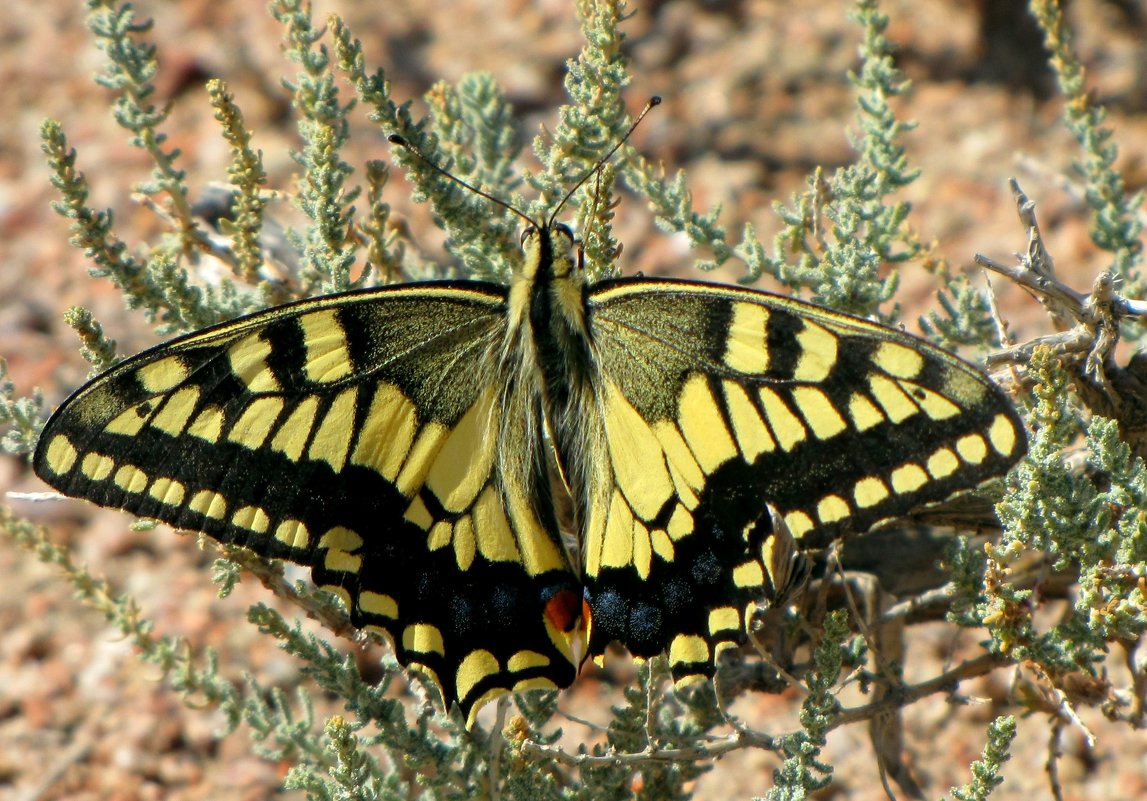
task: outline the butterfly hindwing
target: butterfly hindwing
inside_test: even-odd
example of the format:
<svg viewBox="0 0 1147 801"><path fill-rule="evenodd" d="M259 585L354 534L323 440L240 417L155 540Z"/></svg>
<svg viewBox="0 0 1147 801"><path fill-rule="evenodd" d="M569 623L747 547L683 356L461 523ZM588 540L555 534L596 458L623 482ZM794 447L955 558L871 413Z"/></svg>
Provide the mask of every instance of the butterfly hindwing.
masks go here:
<svg viewBox="0 0 1147 801"><path fill-rule="evenodd" d="M688 282L641 279L600 282L589 294L591 329L602 376L599 391L610 460L588 495L603 512L589 511L584 544L586 594L591 614L590 653L599 653L611 639L624 642L635 655L646 657L665 651L679 681L711 675L718 652L742 642L749 606L779 589L773 552L777 541L766 503L777 511L800 547L821 546L844 531L858 531L1006 471L1025 448L1022 425L1000 390L976 369L915 337L804 303L749 290Z"/></svg>
<svg viewBox="0 0 1147 801"><path fill-rule="evenodd" d="M62 492L251 548L258 553L311 566L316 583L344 597L355 625L387 631L400 661L432 675L448 704L457 700L468 719L481 700L515 688L567 686L576 675L568 641L580 607L580 589L560 545L540 469L521 446L532 430L523 418L540 410L506 406L496 358L506 324L504 288L469 282L388 288L281 307L177 339L125 361L93 381L62 405L46 426L35 460L36 472Z"/></svg>

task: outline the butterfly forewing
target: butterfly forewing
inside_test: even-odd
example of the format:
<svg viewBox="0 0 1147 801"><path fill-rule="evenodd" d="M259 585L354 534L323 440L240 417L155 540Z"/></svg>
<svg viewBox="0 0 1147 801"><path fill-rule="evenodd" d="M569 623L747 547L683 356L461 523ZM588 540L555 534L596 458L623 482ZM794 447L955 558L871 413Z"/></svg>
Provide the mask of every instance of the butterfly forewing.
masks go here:
<svg viewBox="0 0 1147 801"><path fill-rule="evenodd" d="M505 425L504 414L541 415L521 393L508 403L496 358L506 327L504 288L469 283L396 287L286 306L176 340L128 360L92 382L62 405L46 426L35 460L36 473L62 492L311 566L315 582L343 597L356 625L381 629L393 638L399 660L432 675L448 704L456 699L468 717L484 697L533 686L566 687L576 674L568 643L580 606L580 588L560 547L540 467L524 457L524 419ZM520 454L516 460L499 459L502 450Z"/></svg>
<svg viewBox="0 0 1147 801"><path fill-rule="evenodd" d="M786 580L775 573L773 528L765 503L776 509L800 547L821 546L845 531L856 532L1004 472L1026 449L1022 425L1002 392L975 368L917 338L825 309L760 292L688 282L627 280L598 283L589 297L591 329L600 365L600 391L612 467L588 497L608 499L589 512L585 535L586 593L592 615L590 653L597 653L611 640L619 640L641 657L666 651L679 680L711 675L718 651L743 642L747 610Z"/></svg>

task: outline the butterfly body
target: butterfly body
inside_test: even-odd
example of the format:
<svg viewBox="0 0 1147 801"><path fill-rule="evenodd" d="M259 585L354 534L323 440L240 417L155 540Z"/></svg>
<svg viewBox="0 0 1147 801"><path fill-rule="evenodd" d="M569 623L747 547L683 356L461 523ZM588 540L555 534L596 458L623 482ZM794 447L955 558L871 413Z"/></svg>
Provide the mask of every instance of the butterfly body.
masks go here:
<svg viewBox="0 0 1147 801"><path fill-rule="evenodd" d="M472 722L481 703L507 691L569 685L577 674L579 640L594 657L616 640L640 658L666 652L679 683L712 675L719 652L741 644L752 608L780 584L770 506L800 544L817 546L1004 472L1027 448L1021 423L1000 391L973 366L904 333L779 296L714 284L654 279L587 281L565 226L539 226L524 237L526 257L509 286L463 281L403 285L297 302L182 337L120 363L65 401L46 426L34 463L37 474L60 491L310 566L316 583L344 597L354 624L388 633L401 663L425 671Z"/></svg>

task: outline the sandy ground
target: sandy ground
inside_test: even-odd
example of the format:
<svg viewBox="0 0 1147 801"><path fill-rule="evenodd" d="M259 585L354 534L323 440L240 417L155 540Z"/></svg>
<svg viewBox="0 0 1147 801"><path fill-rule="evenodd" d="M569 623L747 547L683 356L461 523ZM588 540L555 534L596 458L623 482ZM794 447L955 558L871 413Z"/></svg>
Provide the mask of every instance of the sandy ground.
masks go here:
<svg viewBox="0 0 1147 801"><path fill-rule="evenodd" d="M644 154L690 173L694 200L701 209L720 203L730 231L751 220L765 236L778 227L770 205L800 189L811 166L836 167L851 158L846 132L853 108L844 70L854 66L858 31L846 18L847 3L826 0L792 4L772 0L696 3L633 3L626 48L633 61L632 106L657 93L666 101L634 137ZM11 799L256 799L275 794L286 767L252 757L244 732L216 742L217 712L183 707L96 614L77 603L51 570L6 543L0 548L0 793ZM106 91L92 84L102 59L85 30L80 2L42 0L0 20L0 346L19 392L40 386L54 405L87 373L60 313L74 303L90 307L128 354L157 339L137 320L129 319L108 283L87 280L84 257L68 245L66 224L48 208L55 197L39 147L38 126L45 116L61 120L93 184L93 205L113 208L123 236L133 248L160 226L152 212L133 203L126 187L145 178L149 166L110 118ZM959 269L970 269L975 251L1006 259L1026 244L1005 181L1017 175L1036 202L1062 277L1081 290L1106 263L1089 240L1070 166L1078 154L1058 121L1061 105L1023 71L1035 52L1018 30L1002 24L980 32L980 15L990 3L886 2L912 92L901 104L903 116L920 122L905 144L923 176L903 194L915 207L914 225ZM398 95L417 99L437 77L455 81L472 69L492 71L523 115L522 135L528 139L555 118L563 62L576 54L580 38L568 4L447 0L361 4L321 0L315 15L338 11L364 41L371 64L385 65ZM285 151L296 142L277 78L295 73L281 55L278 28L259 1L185 0L137 3L157 23L151 38L161 44L160 98L177 103L167 129L194 186L225 177L227 150L211 118L202 83L215 75L229 81L265 154L273 185L289 188L294 168ZM80 560L138 599L160 630L221 651L226 676L246 671L289 688L299 682L296 665L261 640L243 618L246 605L268 594L249 580L226 602L216 599L206 571L211 558L167 531L132 533L124 516L71 503L13 503L17 511L49 526ZM1070 13L1096 96L1109 103L1124 175L1134 190L1147 180L1147 4L1077 0ZM985 722L1006 709L1010 673L1003 672L961 688L973 702L957 708L939 698L915 705L904 714L912 764L931 798L967 780L967 765L982 750ZM1099 740L1090 748L1076 729L1067 734L1061 772L1067 798L1118 799L1147 795L1147 735L1110 725L1096 711L1082 711ZM638 201L627 200L617 213L625 273L681 271L689 260L677 241L656 231ZM821 798L883 798L863 727L835 731L826 758L837 766L837 781ZM778 764L771 755L750 752L725 759L697 784L698 799L763 795ZM1021 720L1019 744L998 799L1049 797L1044 773L1046 721L1038 717ZM908 676L927 677L971 645L942 627L921 627L911 636ZM792 728L796 706L790 696L742 698L736 711L771 732ZM1013 288L1000 289L1005 314L1021 339L1047 330L1038 306ZM935 285L917 265L908 267L899 299L907 310L927 309ZM383 136L358 113L351 162L388 156ZM22 461L0 458L0 491L42 490ZM564 700L575 714L606 704L603 685L586 680ZM412 207L398 181L388 197L401 213Z"/></svg>

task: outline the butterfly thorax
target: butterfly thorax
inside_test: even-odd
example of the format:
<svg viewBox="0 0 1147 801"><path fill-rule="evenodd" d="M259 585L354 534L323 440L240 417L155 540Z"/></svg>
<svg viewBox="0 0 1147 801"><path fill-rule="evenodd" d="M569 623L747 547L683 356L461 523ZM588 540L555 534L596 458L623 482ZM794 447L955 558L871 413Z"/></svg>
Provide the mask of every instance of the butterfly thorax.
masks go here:
<svg viewBox="0 0 1147 801"><path fill-rule="evenodd" d="M584 272L572 254L573 240L568 228L563 226L550 229L540 229L528 233L526 273L529 283L529 324L535 356L548 403L551 408L568 406L569 397L590 381L593 362L587 325Z"/></svg>

